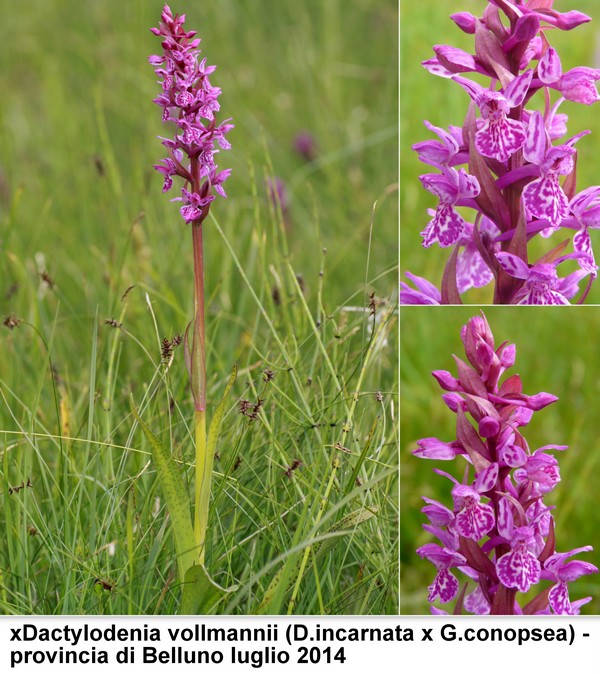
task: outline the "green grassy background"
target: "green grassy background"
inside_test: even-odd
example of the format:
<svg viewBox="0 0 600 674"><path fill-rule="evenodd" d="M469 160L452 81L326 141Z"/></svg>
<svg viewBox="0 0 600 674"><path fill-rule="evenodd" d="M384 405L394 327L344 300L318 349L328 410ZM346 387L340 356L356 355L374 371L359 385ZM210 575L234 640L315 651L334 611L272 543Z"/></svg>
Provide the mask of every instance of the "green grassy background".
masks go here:
<svg viewBox="0 0 600 674"><path fill-rule="evenodd" d="M411 147L414 143L435 137L422 125L425 119L437 126L462 125L468 108L468 96L458 85L428 73L420 64L433 56L432 45L449 44L473 52L473 36L466 35L455 26L449 15L463 10L480 16L486 3L476 0L425 0L417 3L401 2L401 58L400 161L401 188L400 197L401 246L400 267L402 275L407 271L426 277L439 287L449 251L436 245L423 250L419 233L429 221L426 208L435 208L436 199L422 187L417 177L432 168L419 162ZM560 12L576 9L592 16L592 21L570 32L554 31L548 32L548 40L558 49L564 71L580 65L598 67L600 16L597 0L563 0L558 8ZM597 105L589 107L566 101L559 110L569 115L568 138L587 128L593 132L578 143L577 185L580 190L599 183L597 158L600 145L600 118ZM530 259L534 260L555 245L569 237L569 231L554 235L548 240L537 237L530 247ZM464 296L464 303L490 303L490 287L479 290L472 290ZM600 285L596 282L587 300L587 304L600 302ZM591 232L592 242L599 246L597 233Z"/></svg>
<svg viewBox="0 0 600 674"><path fill-rule="evenodd" d="M397 611L396 334L392 309L397 297L397 8L392 0L241 2L171 2L203 39L203 55L218 68L210 81L223 89L221 119L232 116L236 127L229 137L234 149L221 155L220 168L233 167L226 200L217 201L205 226L209 409L217 403L234 362L241 370L226 416L216 467L208 567L222 585L242 588L227 610L242 613L255 612L272 577L284 561L292 583L297 553L356 507L378 506L378 515L333 545L306 573L294 611L301 613L393 613ZM160 339L183 333L193 314L191 236L152 167L164 154L157 136L172 133L160 123L161 110L150 101L159 91L147 55L160 52L159 40L148 31L159 22L161 1L93 2L33 0L3 16L4 43L0 55L0 316L14 315L24 321L16 330L1 327L0 392L0 516L7 526L0 547L0 611L23 613L176 613L180 596L168 519L146 443L128 412L131 393L147 422L182 460L187 480L192 480L190 424L193 411L181 349L168 372L160 363ZM291 202L285 215L266 198L265 178L275 174L285 181ZM296 133L306 130L314 135L319 153L309 164L291 149ZM314 527L335 455L342 462L319 529ZM252 422L238 413L238 399L265 399L260 418ZM376 342L367 308L371 292L379 299ZM295 458L303 463L289 480L284 472ZM276 379L265 385L262 372L270 367ZM32 487L9 493L30 477ZM96 578L115 587L103 591ZM108 318L123 324L111 329Z"/></svg>
<svg viewBox="0 0 600 674"><path fill-rule="evenodd" d="M508 373L521 375L524 393L549 392L559 397L559 401L535 414L531 422L521 430L532 451L545 444L567 444L567 452L556 452L562 480L544 502L555 505L557 551L565 551L588 544L594 546L594 551L580 556L600 567L600 519L596 475L600 465L600 427L596 404L600 391L600 363L597 346L600 335L600 313L594 306L571 309L490 307L484 309L497 345L506 340L517 345L517 363ZM434 539L420 528L424 520L422 495L451 505L448 482L432 472L436 466L459 478L462 470L458 462L427 461L411 456L419 438L434 436L449 442L455 438L455 416L440 399L441 391L430 373L436 368L456 372L452 354L464 356L459 330L476 312L475 308L447 307L432 309L404 307L401 312L401 445L400 452L401 498L401 613L429 613L426 589L434 577L434 568L415 554L415 548ZM571 599L592 595L594 600L581 610L587 614L600 614L600 578L587 575L571 585Z"/></svg>

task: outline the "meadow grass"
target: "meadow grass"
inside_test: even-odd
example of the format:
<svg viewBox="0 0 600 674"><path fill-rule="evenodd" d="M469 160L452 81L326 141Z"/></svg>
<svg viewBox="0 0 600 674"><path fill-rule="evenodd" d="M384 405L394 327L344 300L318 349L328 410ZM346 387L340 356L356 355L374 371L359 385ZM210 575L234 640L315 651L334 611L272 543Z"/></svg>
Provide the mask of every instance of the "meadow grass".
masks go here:
<svg viewBox="0 0 600 674"><path fill-rule="evenodd" d="M400 265L401 275L408 271L426 278L440 287L443 271L451 252L436 245L423 250L421 234L430 219L426 209L436 207L436 199L421 186L418 176L429 172L430 167L420 162L411 148L414 143L435 138L423 125L423 119L444 128L450 125L462 126L467 112L469 100L463 89L456 84L430 74L421 66L421 62L433 56L433 45L445 44L462 48L470 53L474 51L473 37L462 32L449 17L452 13L466 10L479 17L488 3L483 0L425 0L417 3L401 2L401 39L400 43L401 65L400 146L400 216L401 230ZM560 12L576 9L592 16L592 21L568 32L551 30L549 40L559 53L564 71L579 66L599 67L600 12L596 0L564 0L557 5ZM596 108L567 101L559 109L569 116L567 139L588 128L593 132L578 143L577 184L579 190L600 183L597 158L600 145L600 118ZM530 261L534 261L563 240L571 238L568 231L562 229L548 240L538 237L531 242L529 252ZM491 303L490 287L482 289L472 289L462 297L465 304ZM600 285L594 283L586 304L600 303ZM576 263L566 263L564 274L577 268ZM531 101L532 109L541 104L538 96ZM599 238L591 232L592 244ZM466 209L464 215L473 215Z"/></svg>
<svg viewBox="0 0 600 674"><path fill-rule="evenodd" d="M562 552L585 545L594 545L594 551L580 556L600 567L599 515L594 477L600 465L600 429L597 412L597 400L600 389L597 341L600 337L600 314L595 306L571 309L512 307L488 307L484 310L498 346L506 340L517 346L516 364L509 373L521 375L524 393L532 394L544 391L559 396L559 401L537 413L522 432L532 451L546 444L569 445L567 452L555 452L562 480L543 501L555 507L557 551ZM456 373L452 355L465 356L459 330L478 310L473 307L445 307L432 310L416 307L403 307L401 313L402 327L400 357L401 422L400 463L401 485L401 588L400 613L428 614L427 587L434 578L434 566L414 554L417 547L434 540L421 526L426 520L420 510L424 504L421 497L426 496L451 506L449 482L433 473L435 466L461 479L459 462L426 461L412 456L418 439L433 436L445 441L456 439L456 417L441 400L441 391L430 371L441 368ZM598 614L600 610L600 581L596 575L582 577L570 586L571 599L593 596L592 602L581 609L583 614Z"/></svg>
<svg viewBox="0 0 600 674"><path fill-rule="evenodd" d="M219 200L205 224L207 311L208 415L220 400L234 362L240 372L225 414L215 462L206 564L217 583L237 589L219 611L244 614L262 611L268 586L278 572L284 580L267 607L271 613L396 613L398 600L397 407L397 207L397 138L396 5L372 0L221 2L172 4L201 35L203 55L218 67L211 82L223 89L221 118L232 116L236 127L220 168L233 167L227 201ZM0 546L0 612L30 614L170 614L179 612L181 596L169 519L145 438L129 411L131 396L144 421L169 446L193 490L193 406L181 347L170 362L161 360L161 340L184 332L193 312L191 236L151 166L164 155L156 135L168 135L152 101L158 90L147 56L161 50L148 28L157 24L162 2L36 2L5 16L0 105L1 271L0 315L21 321L2 327L0 371L1 515L7 529ZM292 150L294 135L306 129L316 138L318 158L308 163ZM264 181L277 175L286 183L290 201L286 209L268 199ZM361 507L375 514L359 526L336 528ZM254 419L240 413L241 399L260 408Z"/></svg>

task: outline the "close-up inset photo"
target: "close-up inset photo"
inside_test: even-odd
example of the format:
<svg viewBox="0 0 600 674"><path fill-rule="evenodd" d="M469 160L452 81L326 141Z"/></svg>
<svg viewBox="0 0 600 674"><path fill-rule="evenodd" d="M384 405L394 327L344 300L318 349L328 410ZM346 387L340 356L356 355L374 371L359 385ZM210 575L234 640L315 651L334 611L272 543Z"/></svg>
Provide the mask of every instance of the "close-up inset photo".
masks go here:
<svg viewBox="0 0 600 674"><path fill-rule="evenodd" d="M526 309L449 307L435 310L404 307L401 312L401 432L400 455L401 491L401 614L532 615L600 614L600 540L600 520L594 476L600 467L600 429L596 405L600 390L600 358L596 352L600 333L600 313L593 307L571 310L551 308Z"/></svg>
<svg viewBox="0 0 600 674"><path fill-rule="evenodd" d="M600 142L600 116L597 110L600 64L599 47L600 6L596 0L567 0L561 3L499 0L427 0L417 3L402 2L401 61L401 304L516 304L537 305L598 304L600 300L594 245L599 246L600 194L597 159Z"/></svg>

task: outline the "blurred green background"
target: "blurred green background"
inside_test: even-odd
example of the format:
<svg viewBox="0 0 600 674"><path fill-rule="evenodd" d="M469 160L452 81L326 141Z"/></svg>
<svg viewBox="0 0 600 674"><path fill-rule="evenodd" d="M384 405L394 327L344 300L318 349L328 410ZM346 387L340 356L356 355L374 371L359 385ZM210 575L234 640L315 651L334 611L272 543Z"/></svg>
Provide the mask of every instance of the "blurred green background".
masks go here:
<svg viewBox="0 0 600 674"><path fill-rule="evenodd" d="M600 467L600 420L598 414L598 398L600 394L600 358L597 351L600 338L600 311L595 306L567 309L539 307L489 307L484 310L498 346L506 340L517 346L516 365L507 373L521 375L524 393L532 394L544 391L559 396L559 401L536 413L522 432L532 451L545 444L567 444L567 452L556 452L562 480L545 499L545 504L555 504L557 551L565 551L585 545L594 545L594 552L582 554L581 558L600 566L600 516L596 475ZM415 548L434 539L420 528L426 517L420 512L423 495L452 506L447 480L433 473L433 468L440 468L460 479L464 467L460 461L449 462L418 459L411 454L420 438L433 436L445 441L455 439L456 417L441 400L441 390L430 372L435 369L445 369L457 374L452 354L465 357L459 330L478 311L474 308L454 307L429 308L403 307L401 311L401 446L400 450L401 498L401 613L429 613L426 588L434 578L434 566L415 555ZM597 575L584 577L570 586L571 599L593 595L593 601L581 609L584 614L600 614L600 579Z"/></svg>
<svg viewBox="0 0 600 674"><path fill-rule="evenodd" d="M461 87L450 81L431 75L421 66L421 62L433 56L432 45L445 44L459 47L473 54L473 37L462 32L448 16L453 13L466 10L480 17L487 2L479 0L423 0L415 3L401 2L401 63L400 160L401 189L400 194L401 249L400 262L401 275L408 271L427 278L439 287L444 267L449 256L449 249L441 249L437 244L428 249L422 247L420 234L430 219L426 208L436 208L436 199L422 187L418 177L433 168L419 162L411 147L414 143L435 138L422 124L425 119L437 126L462 125L468 108L468 96ZM555 6L561 12L577 9L592 17L592 21L569 32L548 30L548 39L559 53L564 71L579 66L600 67L600 4L595 0L563 0ZM592 135L584 137L578 144L577 185L580 190L600 183L597 158L600 145L600 118L598 104L590 107L566 101L559 110L569 115L568 133L564 140L586 129L592 130ZM537 236L530 248L530 260L534 260L571 235L563 231L548 240ZM465 303L491 302L490 288L472 291L463 296ZM595 283L586 303L600 303L600 284ZM541 98L538 94L532 100L530 106L540 105ZM600 247L600 237L592 231L592 241ZM560 273L576 268L568 263Z"/></svg>

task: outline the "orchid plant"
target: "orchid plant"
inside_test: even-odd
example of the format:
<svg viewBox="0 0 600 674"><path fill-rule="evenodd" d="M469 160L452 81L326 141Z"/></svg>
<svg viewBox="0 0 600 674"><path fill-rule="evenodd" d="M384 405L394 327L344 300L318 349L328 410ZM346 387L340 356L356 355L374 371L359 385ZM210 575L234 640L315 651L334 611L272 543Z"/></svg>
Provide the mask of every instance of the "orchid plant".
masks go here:
<svg viewBox="0 0 600 674"><path fill-rule="evenodd" d="M545 504L544 499L561 481L558 461L552 452L567 450L567 446L550 444L531 451L520 429L528 424L534 413L557 401L557 397L548 393L524 395L520 376L514 375L501 379L504 373L515 364L516 347L506 341L496 348L489 324L483 314L470 319L461 334L468 363L455 356L458 378L443 369L432 374L445 392L442 397L447 406L456 416L456 439L448 443L432 436L419 440L414 455L425 459L464 462L460 480L437 468L434 473L450 481L451 505L425 497L422 511L430 521L422 527L438 539L439 543L427 543L417 550L418 555L435 565L437 575L429 588L429 601L446 604L457 598L454 613L493 614L576 614L592 597L570 601L569 584L585 575L599 572L593 564L572 558L593 548L589 545L558 553L556 547L553 507ZM454 570L466 577L466 583L461 586ZM432 605L433 613L445 612ZM517 593L529 595L523 602Z"/></svg>
<svg viewBox="0 0 600 674"><path fill-rule="evenodd" d="M154 102L163 109L162 121L175 125L174 137L160 138L169 155L154 167L164 177L163 192L171 190L175 175L184 180L180 195L172 200L182 202L180 212L185 224L191 227L194 267L195 317L188 327L184 340L184 347L195 411L195 496L192 528L186 489L173 458L134 410L134 414L151 443L154 458L173 524L180 580L189 581L188 571L194 567L204 567L213 458L220 424L224 413L224 399L216 408L207 437L206 424L206 341L205 335L203 223L216 196L226 197L223 184L230 174L230 169L218 170L215 157L219 150L231 148L226 136L233 127L229 119L217 124L215 115L221 107L218 100L221 90L210 84L209 78L216 66L208 66L205 59L199 60L199 39L194 31L184 29L185 15L174 15L166 4L161 16L160 27L151 29L153 34L161 38L162 54L148 57L160 79L161 92ZM235 368L225 392L226 397L232 386L236 375Z"/></svg>
<svg viewBox="0 0 600 674"><path fill-rule="evenodd" d="M435 56L422 64L432 74L452 81L464 90L470 105L463 125L442 128L425 121L426 128L438 138L413 145L420 161L436 169L419 177L423 187L437 199L436 207L428 212L432 218L421 233L424 248L435 245L453 249L445 268L440 290L424 278L409 273L405 274L413 284L401 282L401 302L405 304L462 304L461 296L470 289L493 285L493 302L501 304L569 304L574 300L582 304L598 274L589 230L600 228L600 185L577 191L577 142L591 132L585 130L568 138L567 115L559 110L565 100L589 106L600 99L594 83L600 78L600 69L583 66L564 71L559 55L549 39L553 30L570 31L591 19L580 11L559 12L553 8L553 0L489 0L480 19L466 11L450 16L461 31L474 36L474 54L446 45L434 46ZM530 260L529 242L536 237L548 238L557 233L563 239L537 259ZM567 261L572 261L570 273L561 272Z"/></svg>

